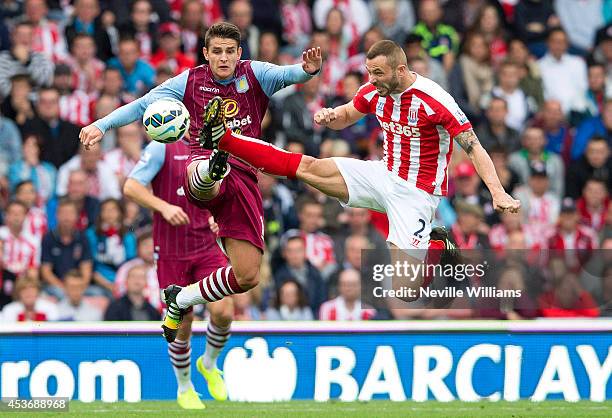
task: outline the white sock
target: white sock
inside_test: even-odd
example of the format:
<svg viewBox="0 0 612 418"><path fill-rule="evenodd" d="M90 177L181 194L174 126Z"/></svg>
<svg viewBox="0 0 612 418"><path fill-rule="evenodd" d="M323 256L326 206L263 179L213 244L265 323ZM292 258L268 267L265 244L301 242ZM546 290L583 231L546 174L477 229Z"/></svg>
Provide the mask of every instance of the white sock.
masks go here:
<svg viewBox="0 0 612 418"><path fill-rule="evenodd" d="M190 186L196 191L201 193L205 193L209 191L215 187L216 181L211 180L209 176L209 159L203 159L198 162L195 169L192 174L190 180Z"/></svg>
<svg viewBox="0 0 612 418"><path fill-rule="evenodd" d="M176 339L174 342L168 344L168 352L178 384L178 392L182 393L194 387L191 380L191 352L190 341L184 341Z"/></svg>
<svg viewBox="0 0 612 418"><path fill-rule="evenodd" d="M207 303L207 300L203 297L200 289L199 282L187 286L182 289L177 295L176 299L178 305L180 309L185 309L189 307L194 305Z"/></svg>
<svg viewBox="0 0 612 418"><path fill-rule="evenodd" d="M206 336L207 340L205 352L202 358L203 365L208 371L217 368L217 359L230 336L230 327L223 328L215 325L209 321Z"/></svg>

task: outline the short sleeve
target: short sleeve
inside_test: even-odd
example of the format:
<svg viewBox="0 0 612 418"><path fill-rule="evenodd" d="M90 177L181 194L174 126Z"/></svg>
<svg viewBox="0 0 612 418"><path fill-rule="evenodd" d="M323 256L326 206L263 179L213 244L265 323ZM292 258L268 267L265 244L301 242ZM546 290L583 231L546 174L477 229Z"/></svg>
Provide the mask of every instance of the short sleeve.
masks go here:
<svg viewBox="0 0 612 418"><path fill-rule="evenodd" d="M128 176L128 177L137 181L144 186L148 185L156 176L162 167L165 159L165 145L154 141L151 141L141 153L141 157L139 161L132 170Z"/></svg>
<svg viewBox="0 0 612 418"><path fill-rule="evenodd" d="M472 125L465 114L450 94L445 92L438 100L440 105L437 112L440 119L439 123L449 132L452 139L461 133L466 131L472 129Z"/></svg>
<svg viewBox="0 0 612 418"><path fill-rule="evenodd" d="M368 83L359 88L352 101L355 108L360 112L366 114L371 112L371 102L375 96L376 90L374 86Z"/></svg>

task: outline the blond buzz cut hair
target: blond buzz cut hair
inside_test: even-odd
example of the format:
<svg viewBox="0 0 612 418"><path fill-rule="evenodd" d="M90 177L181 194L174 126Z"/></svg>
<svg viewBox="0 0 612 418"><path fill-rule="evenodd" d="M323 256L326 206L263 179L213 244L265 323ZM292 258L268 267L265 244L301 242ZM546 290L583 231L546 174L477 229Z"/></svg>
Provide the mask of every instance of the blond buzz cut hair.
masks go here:
<svg viewBox="0 0 612 418"><path fill-rule="evenodd" d="M398 44L390 40L382 40L373 44L366 54L366 58L370 60L380 56L385 56L389 65L395 69L399 65L407 65L407 59L404 51Z"/></svg>

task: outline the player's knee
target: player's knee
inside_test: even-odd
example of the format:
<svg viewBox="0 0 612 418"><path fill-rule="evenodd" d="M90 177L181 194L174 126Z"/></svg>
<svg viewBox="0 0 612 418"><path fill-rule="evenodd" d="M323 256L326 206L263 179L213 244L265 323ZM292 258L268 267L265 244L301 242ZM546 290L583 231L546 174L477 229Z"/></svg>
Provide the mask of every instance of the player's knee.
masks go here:
<svg viewBox="0 0 612 418"><path fill-rule="evenodd" d="M249 290L257 285L259 280L259 266L250 266L249 268L245 268L235 272L236 279L240 287L245 291Z"/></svg>
<svg viewBox="0 0 612 418"><path fill-rule="evenodd" d="M220 328L227 328L230 326L233 319L234 310L233 309L233 304L229 303L221 309L214 312L211 316L211 320L214 325Z"/></svg>

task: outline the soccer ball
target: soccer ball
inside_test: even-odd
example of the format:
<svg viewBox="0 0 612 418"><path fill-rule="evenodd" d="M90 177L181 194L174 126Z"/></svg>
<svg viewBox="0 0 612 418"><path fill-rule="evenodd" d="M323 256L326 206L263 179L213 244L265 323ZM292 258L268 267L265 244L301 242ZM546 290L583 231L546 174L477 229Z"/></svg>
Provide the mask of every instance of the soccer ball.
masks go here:
<svg viewBox="0 0 612 418"><path fill-rule="evenodd" d="M143 116L143 125L148 136L155 141L166 144L175 142L182 138L190 125L190 116L188 111L182 102L172 98L162 98L150 104L147 108Z"/></svg>

